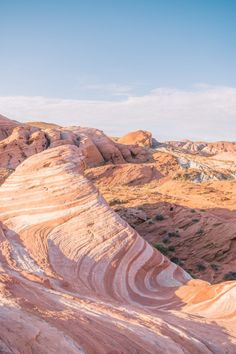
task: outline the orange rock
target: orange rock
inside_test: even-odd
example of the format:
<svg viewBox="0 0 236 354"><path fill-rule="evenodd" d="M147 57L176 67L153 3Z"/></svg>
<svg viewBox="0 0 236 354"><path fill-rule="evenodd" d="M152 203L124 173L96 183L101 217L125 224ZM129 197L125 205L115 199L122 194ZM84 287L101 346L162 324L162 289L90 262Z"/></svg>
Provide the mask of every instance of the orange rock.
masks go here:
<svg viewBox="0 0 236 354"><path fill-rule="evenodd" d="M124 144L127 145L136 145L150 148L152 145L152 135L150 132L142 130L138 130L138 131L129 132L129 133L118 139L118 143Z"/></svg>

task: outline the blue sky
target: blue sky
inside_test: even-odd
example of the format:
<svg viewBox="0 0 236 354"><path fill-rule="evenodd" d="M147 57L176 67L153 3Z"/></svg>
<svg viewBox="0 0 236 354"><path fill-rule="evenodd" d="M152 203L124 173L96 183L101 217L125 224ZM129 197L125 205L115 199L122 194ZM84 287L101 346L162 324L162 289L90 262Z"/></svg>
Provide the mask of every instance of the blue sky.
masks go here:
<svg viewBox="0 0 236 354"><path fill-rule="evenodd" d="M109 104L117 102L124 103L135 97L140 97L139 105L145 97L156 95L156 100L160 100L156 89L171 91L188 94L199 94L199 90L206 92L225 89L228 95L230 89L236 87L236 1L232 0L85 0L43 0L39 1L29 0L0 0L0 82L1 112L18 119L40 119L38 112L32 103L32 98L40 97L49 100L58 99L50 102L54 106L61 100L75 100L88 103L87 115L76 106L77 112L64 109L59 121L64 124L81 123L94 126L113 132L109 125L109 119L102 121L90 107L94 102L103 104L107 115ZM156 106L142 118L146 121L133 126L135 113L125 111L126 117L119 113L117 128L117 133L122 133L133 128L137 129L147 123L146 129L158 131L155 125L159 123L161 110ZM222 104L225 111L229 111L230 118L235 117L236 109L232 104L235 92L231 90L230 95ZM53 112L51 105L49 111L46 106L41 116L43 120L53 120L61 105ZM19 97L28 98L29 111L23 109L19 103ZM220 139L220 130L211 136L205 138ZM186 108L181 100L182 108L178 114L180 120ZM214 105L213 112L209 112L209 123L217 109ZM189 137L197 138L190 125ZM232 129L225 136L231 139ZM172 137L179 136L173 128ZM172 104L168 93L167 105ZM160 133L163 137L169 137L164 131ZM114 117L111 110L110 121Z"/></svg>

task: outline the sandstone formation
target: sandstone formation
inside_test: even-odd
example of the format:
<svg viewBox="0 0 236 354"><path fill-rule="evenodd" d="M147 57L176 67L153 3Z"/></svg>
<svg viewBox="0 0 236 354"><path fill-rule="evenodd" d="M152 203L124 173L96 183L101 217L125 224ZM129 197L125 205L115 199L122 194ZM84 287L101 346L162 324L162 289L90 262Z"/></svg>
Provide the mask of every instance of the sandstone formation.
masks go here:
<svg viewBox="0 0 236 354"><path fill-rule="evenodd" d="M36 127L42 129L46 129L61 128L61 126L57 124L53 123L43 122L32 121L28 121L27 123L26 121L26 124L32 126L32 127Z"/></svg>
<svg viewBox="0 0 236 354"><path fill-rule="evenodd" d="M62 145L71 144L78 146L80 150L85 157L85 162L87 166L96 166L104 164L108 162L115 164L120 164L130 162L147 162L151 157L147 149L134 145L125 145L114 142L101 131L93 128L71 127L66 128L43 123L18 124L5 118L0 125L1 129L0 134L4 139L0 141L0 167L14 169L23 161L28 157L47 149Z"/></svg>
<svg viewBox="0 0 236 354"><path fill-rule="evenodd" d="M96 168L91 168L86 170L86 175L91 181L95 181L102 185L106 185L110 187L113 187L117 185L127 185L138 186L150 182L154 179L158 180L164 176L159 171L156 167L155 164L149 163L145 165L143 164L136 164L134 163L132 164L112 165L100 166Z"/></svg>
<svg viewBox="0 0 236 354"><path fill-rule="evenodd" d="M178 263L186 270L196 277L215 283L222 281L234 273L236 277L235 239L236 231L236 216L235 212L236 198L236 181L234 175L235 163L227 160L222 161L215 158L196 155L184 154L156 150L153 154L153 161L145 164L139 164L112 166L101 166L97 168L90 168L85 171L87 177L97 185L105 198L115 210L151 244L162 248L168 257ZM164 217L160 221L157 216Z"/></svg>
<svg viewBox="0 0 236 354"><path fill-rule="evenodd" d="M130 132L129 133L125 135L118 139L118 142L122 144L129 145L136 145L144 147L148 147L148 148L152 147L152 134L150 133L151 132L141 130Z"/></svg>
<svg viewBox="0 0 236 354"><path fill-rule="evenodd" d="M95 187L83 175L85 157L78 146L66 144L38 153L22 162L0 187L0 319L0 351L7 353L97 353L197 353L235 353L236 337L236 282L231 281L213 286L206 282L192 279L186 272L148 244L144 239L111 209Z"/></svg>
<svg viewBox="0 0 236 354"><path fill-rule="evenodd" d="M13 129L21 124L21 123L11 120L7 118L2 115L0 115L0 141L8 137L11 133Z"/></svg>
<svg viewBox="0 0 236 354"><path fill-rule="evenodd" d="M81 142L82 144L85 137L91 145L95 145L102 157L104 162L111 162L115 164L119 164L127 162L146 162L151 159L150 154L148 150L139 146L135 146L133 143L128 146L124 145L126 144L117 143L108 137L100 130L92 128L72 127L67 128L72 131L80 137L81 137Z"/></svg>
<svg viewBox="0 0 236 354"><path fill-rule="evenodd" d="M235 254L236 216L235 212L236 198L236 156L235 143L226 142L210 143L184 141L153 144L151 134L143 131L133 132L120 139L111 139L98 129L77 127L65 127L40 122L18 123L0 115L0 353L159 353L235 353L236 343L236 281L236 263ZM227 281L212 286L208 281L218 283L223 280ZM193 280L190 275L206 280ZM99 187L99 193L94 184Z"/></svg>
<svg viewBox="0 0 236 354"><path fill-rule="evenodd" d="M7 177L11 174L12 171L13 173L13 170L5 168L0 168L0 185L4 182Z"/></svg>

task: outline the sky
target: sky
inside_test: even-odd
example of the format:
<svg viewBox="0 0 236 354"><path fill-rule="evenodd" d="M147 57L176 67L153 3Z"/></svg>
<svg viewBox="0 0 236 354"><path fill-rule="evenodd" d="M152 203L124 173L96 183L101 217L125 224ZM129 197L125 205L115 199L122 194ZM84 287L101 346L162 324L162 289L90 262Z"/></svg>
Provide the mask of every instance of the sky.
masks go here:
<svg viewBox="0 0 236 354"><path fill-rule="evenodd" d="M150 130L157 139L235 140L236 130L236 0L230 0L40 0L0 0L0 114L22 121L33 120L48 121L64 125L92 126L103 130L107 133L116 136L121 135L131 130L142 129Z"/></svg>

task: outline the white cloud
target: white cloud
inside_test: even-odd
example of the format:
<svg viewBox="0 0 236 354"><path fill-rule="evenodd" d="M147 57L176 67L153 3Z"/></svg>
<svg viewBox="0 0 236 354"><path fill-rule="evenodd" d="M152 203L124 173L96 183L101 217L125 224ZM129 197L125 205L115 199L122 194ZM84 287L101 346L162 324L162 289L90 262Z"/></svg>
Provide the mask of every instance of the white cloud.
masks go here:
<svg viewBox="0 0 236 354"><path fill-rule="evenodd" d="M92 91L96 93L100 93L113 96L126 96L130 95L133 89L133 87L128 85L123 85L108 83L110 84L87 84L81 87L85 90L88 91Z"/></svg>
<svg viewBox="0 0 236 354"><path fill-rule="evenodd" d="M131 130L144 129L152 131L154 136L159 140L188 138L198 140L236 140L236 88L226 87L218 87L201 84L195 86L193 90L183 90L164 88L160 88L153 90L148 94L143 96L130 96L121 101L74 100L39 97L27 97L23 96L9 97L0 97L0 113L14 119L22 121L33 120L49 121L64 125L76 125L96 127L103 130L109 134L116 135L121 135Z"/></svg>

